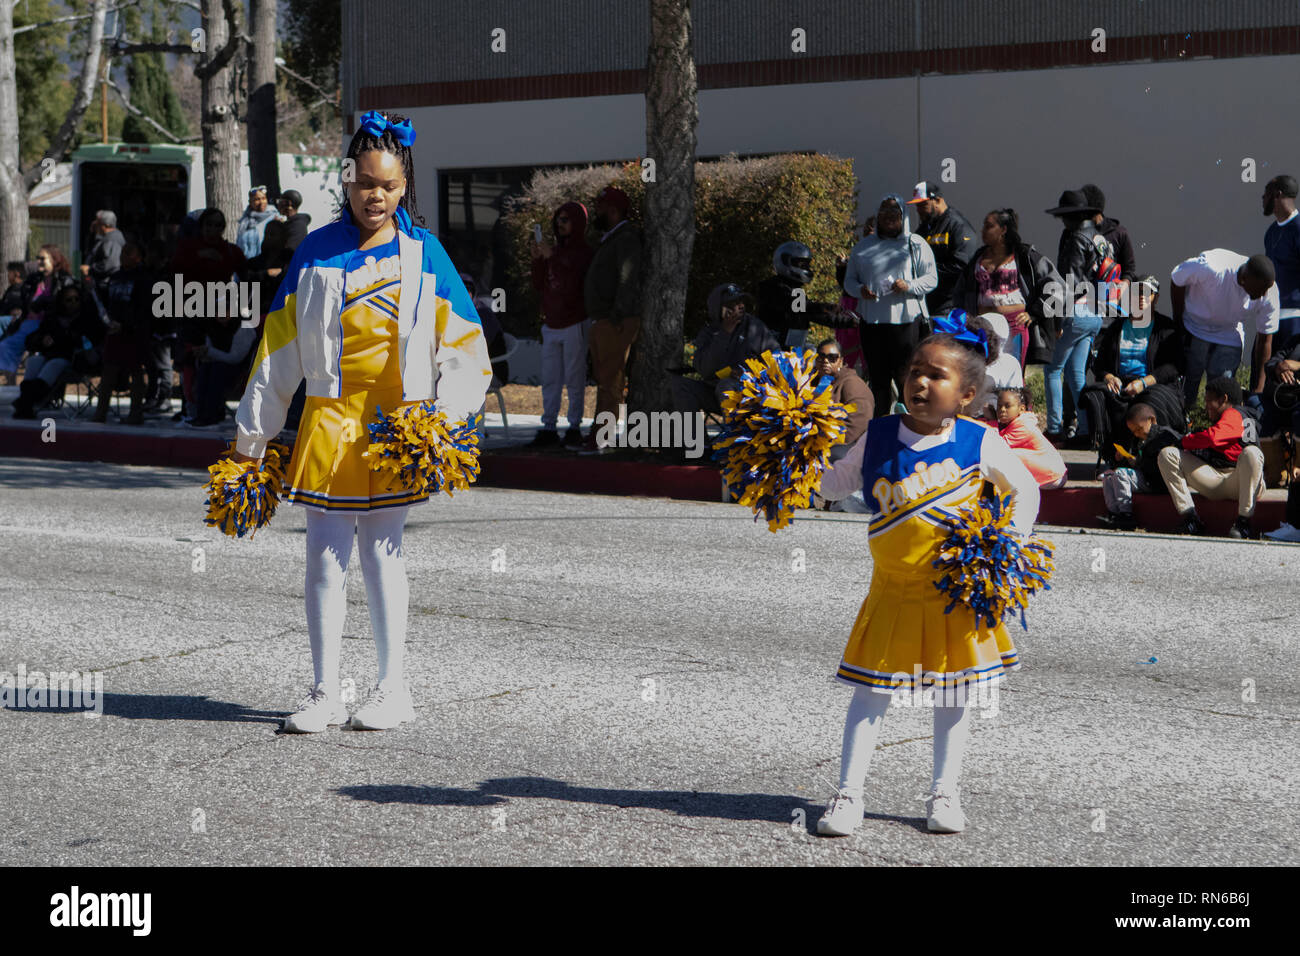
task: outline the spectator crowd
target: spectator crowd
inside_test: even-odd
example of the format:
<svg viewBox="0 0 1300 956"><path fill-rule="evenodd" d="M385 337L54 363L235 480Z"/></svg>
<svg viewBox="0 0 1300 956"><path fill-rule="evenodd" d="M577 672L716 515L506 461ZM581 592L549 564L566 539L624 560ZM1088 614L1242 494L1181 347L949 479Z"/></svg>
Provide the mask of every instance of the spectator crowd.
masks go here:
<svg viewBox="0 0 1300 956"><path fill-rule="evenodd" d="M1023 237L1015 209L991 208L975 227L934 182L917 182L910 197L885 192L864 226L863 236L833 264L841 294L832 302L811 302L806 291L820 267L808 246L792 238L773 250L772 273L748 291L736 280L719 282L708 295L706 321L693 342L691 366L669 369L675 410L717 416L746 361L774 349L816 351L816 369L831 378L835 399L855 407L838 458L861 437L872 417L902 412L903 377L912 352L939 315L984 331L990 350L987 382L965 412L1000 433L1046 489L1068 481L1060 448L1095 449L1111 527L1135 528L1134 495L1168 494L1187 533L1205 534L1191 494L1238 501L1233 537L1255 536L1252 517L1264 484L1261 438L1276 435L1291 450L1300 403L1300 228L1295 177L1279 174L1265 185L1261 212L1270 219L1259 253L1210 248L1177 265L1166 279L1138 271L1134 241L1094 183L1063 191L1046 211L1061 223L1055 256L1043 254ZM14 417L30 418L70 380L99 378L95 421L106 422L114 389L130 390L129 424L169 409L177 377L183 401L173 420L194 428L222 424L246 377L261 332L229 308L221 315L154 317L152 289L157 281L257 282L263 316L308 222L299 193L288 189L272 203L265 187L254 187L229 243L223 213L211 208L190 214L173 243L136 241L118 231L113 211L97 213L93 243L78 276L57 246L42 246L34 264L10 262L0 322L0 377L11 386L26 359ZM540 298L542 415L532 446L598 454L608 451L597 427L582 435L584 395L589 374L596 384L596 415L617 415L626 391L628 362L640 334L642 239L628 194L608 185L587 206L575 198L554 209L548 234L535 227L530 279ZM1289 456L1284 469L1290 484L1287 521L1269 537L1300 542L1300 478ZM1042 366L1046 407L1034 410L1024 375L1029 364ZM1204 380L1207 429L1190 428ZM831 329L834 336L808 341L813 326ZM494 356L502 352L499 325L494 325ZM1249 374L1245 391L1236 381L1239 369ZM1246 356L1246 327L1254 340Z"/></svg>

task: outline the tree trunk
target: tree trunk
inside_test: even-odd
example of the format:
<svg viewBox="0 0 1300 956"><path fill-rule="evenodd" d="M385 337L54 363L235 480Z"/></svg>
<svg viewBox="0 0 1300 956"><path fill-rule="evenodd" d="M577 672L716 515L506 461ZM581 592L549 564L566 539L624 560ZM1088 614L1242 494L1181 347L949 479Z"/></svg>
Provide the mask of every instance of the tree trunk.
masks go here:
<svg viewBox="0 0 1300 956"><path fill-rule="evenodd" d="M5 260L26 259L29 237L28 192L40 182L45 171L67 151L94 95L100 67L105 19L109 0L93 0L86 54L71 106L42 160L23 173L19 166L19 120L17 104L12 4L0 0L0 244Z"/></svg>
<svg viewBox="0 0 1300 956"><path fill-rule="evenodd" d="M655 178L646 183L642 269L642 324L629 384L629 406L645 412L672 408L668 367L682 365L683 324L688 278L694 240L694 170L698 122L696 69L693 56L690 0L650 0L651 37L647 67L646 116L646 156L655 162Z"/></svg>
<svg viewBox="0 0 1300 956"><path fill-rule="evenodd" d="M0 0L0 249L4 262L27 259L28 223L27 193L19 166L20 153L12 5Z"/></svg>
<svg viewBox="0 0 1300 956"><path fill-rule="evenodd" d="M266 184L272 203L279 196L276 94L276 0L252 0L251 7L252 56L248 76L247 136L251 185Z"/></svg>
<svg viewBox="0 0 1300 956"><path fill-rule="evenodd" d="M201 82L201 121L204 156L204 176L207 206L221 209L227 221L226 238L233 240L237 223L246 205L246 198L241 194L239 182L240 150L239 126L236 119L231 60L234 54L239 26L234 4L229 0L202 0L202 20L206 35L206 46L196 72Z"/></svg>

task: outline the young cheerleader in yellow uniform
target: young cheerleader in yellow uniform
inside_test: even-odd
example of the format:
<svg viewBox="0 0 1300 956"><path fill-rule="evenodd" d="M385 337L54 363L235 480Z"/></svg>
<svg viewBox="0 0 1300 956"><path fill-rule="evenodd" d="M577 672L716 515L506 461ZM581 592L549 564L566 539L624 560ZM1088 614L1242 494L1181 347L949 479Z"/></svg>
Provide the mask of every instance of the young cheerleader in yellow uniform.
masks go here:
<svg viewBox="0 0 1300 956"><path fill-rule="evenodd" d="M966 825L959 801L958 780L969 728L969 694L979 684L996 682L1020 663L1006 626L988 627L961 603L945 614L951 598L934 585L939 574L933 564L959 510L978 499L985 479L1013 495L1012 527L1027 537L1039 507L1039 488L1030 473L995 431L959 413L984 383L988 346L982 334L940 318L935 326L946 330L925 339L914 352L904 383L905 414L876 418L852 449L822 477L821 497L837 501L860 489L873 512L867 528L873 568L869 591L853 627L836 676L854 687L844 730L839 790L817 825L820 835L848 835L862 822L864 782L886 710L896 688L920 696L924 687L935 687L933 779L928 803L928 828L935 832L959 832Z"/></svg>
<svg viewBox="0 0 1300 956"><path fill-rule="evenodd" d="M485 339L472 301L437 238L412 223L415 206L411 149L416 135L409 122L372 111L364 115L347 151L346 201L336 221L310 234L299 246L274 301L237 416L236 461L257 461L283 426L294 392L305 377L307 397L286 479L285 501L307 509L306 615L314 668L313 688L284 725L289 732L316 732L350 719L339 692L339 662L346 603L345 575L356 538L378 656L378 685L349 721L355 729L387 729L415 717L402 671L409 591L402 548L402 533L409 506L428 499L428 493L412 491L390 472L375 471L366 455L372 423L402 407L431 399L452 424L462 423L481 406L491 374Z"/></svg>

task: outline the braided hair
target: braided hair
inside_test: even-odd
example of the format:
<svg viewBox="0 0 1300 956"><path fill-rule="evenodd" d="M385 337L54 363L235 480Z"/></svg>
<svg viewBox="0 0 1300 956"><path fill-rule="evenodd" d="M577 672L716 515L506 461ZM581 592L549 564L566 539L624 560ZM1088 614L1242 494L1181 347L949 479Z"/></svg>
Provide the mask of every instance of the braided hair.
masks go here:
<svg viewBox="0 0 1300 956"><path fill-rule="evenodd" d="M398 143L391 130L385 130L382 135L376 136L360 128L353 135L345 153L344 160L358 160L362 153L374 150L381 150L395 155L401 165L406 184L405 192L398 205L405 210L414 222L421 226L425 225L425 219L418 214L412 148ZM335 212L335 221L341 220L349 202L346 184L340 202ZM384 114L391 123L403 123L407 118L398 114Z"/></svg>

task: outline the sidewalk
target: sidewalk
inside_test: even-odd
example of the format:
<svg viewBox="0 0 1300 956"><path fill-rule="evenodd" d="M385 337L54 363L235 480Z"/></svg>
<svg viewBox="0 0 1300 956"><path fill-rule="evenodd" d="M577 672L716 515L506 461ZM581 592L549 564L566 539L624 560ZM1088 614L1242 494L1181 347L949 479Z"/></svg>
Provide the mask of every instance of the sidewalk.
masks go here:
<svg viewBox="0 0 1300 956"><path fill-rule="evenodd" d="M488 487L711 501L727 501L718 466L702 457L699 464L666 465L632 460L618 454L586 457L567 450L536 451L525 448L541 423L537 415L508 413L508 429L499 413L487 413L479 484ZM36 420L12 420L12 401L19 389L0 386L0 455L75 461L99 461L116 464L204 469L219 457L235 434L233 421L211 428L178 427L168 415L147 417L143 426L124 426L111 411L107 425L88 422L90 411L73 420L68 409L44 410ZM1093 480L1094 453L1062 451L1070 470L1070 483L1065 489L1043 492L1039 523L1084 528L1100 527L1096 517L1107 512L1099 481ZM1176 531L1179 520L1167 495L1137 497L1134 509L1142 527L1151 531ZM1284 519L1286 490L1269 488L1256 507L1255 530L1274 530ZM1224 535L1236 516L1236 504L1230 501L1206 501L1198 497L1198 511L1212 533ZM292 447L296 434L285 430L279 439ZM42 421L54 419L51 437ZM590 419L583 420L584 430L591 427Z"/></svg>

